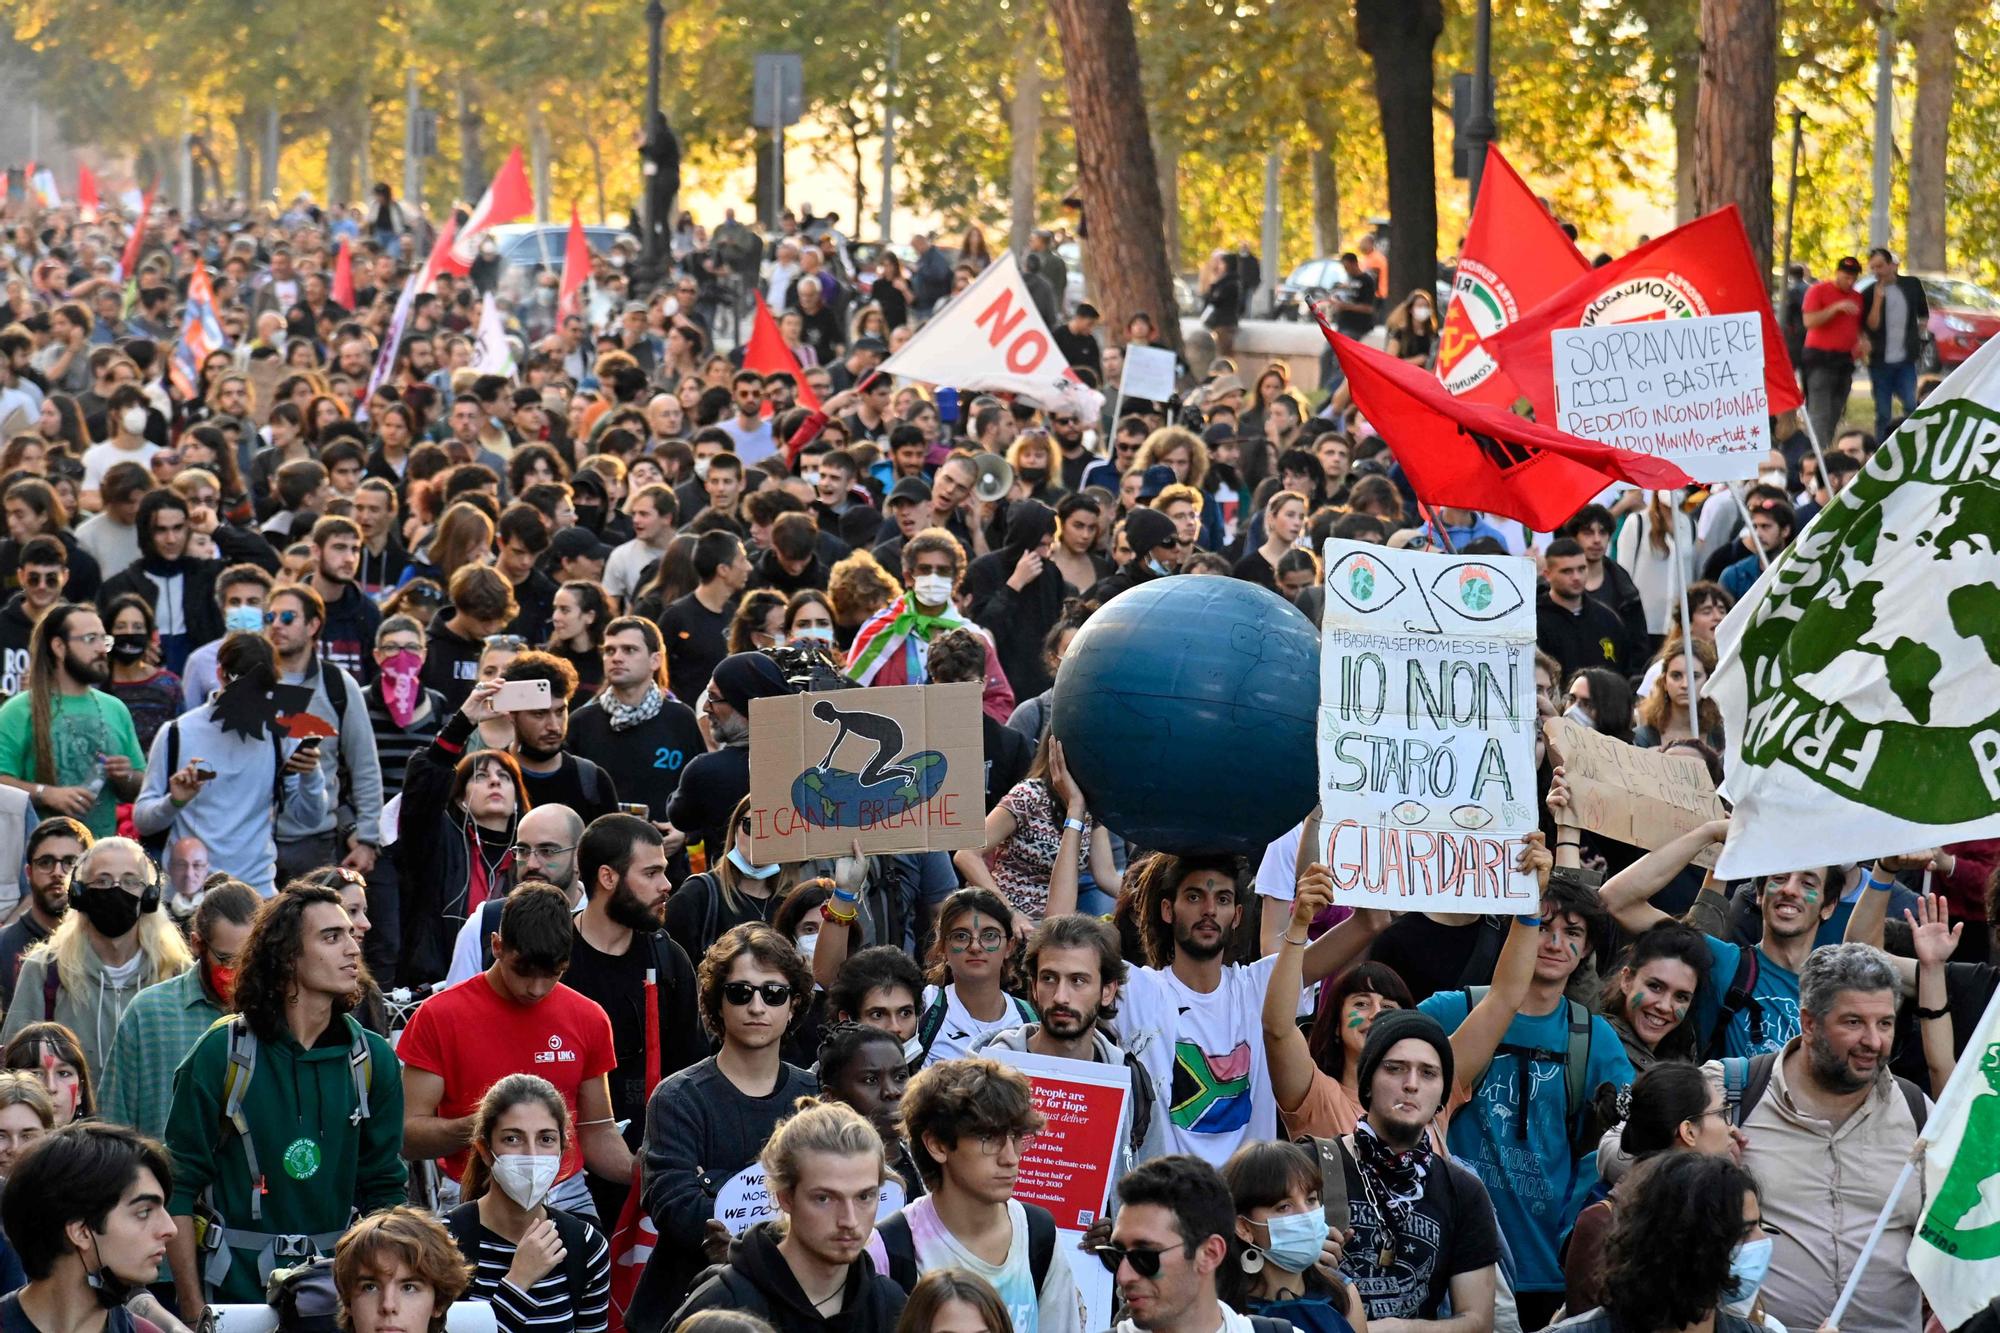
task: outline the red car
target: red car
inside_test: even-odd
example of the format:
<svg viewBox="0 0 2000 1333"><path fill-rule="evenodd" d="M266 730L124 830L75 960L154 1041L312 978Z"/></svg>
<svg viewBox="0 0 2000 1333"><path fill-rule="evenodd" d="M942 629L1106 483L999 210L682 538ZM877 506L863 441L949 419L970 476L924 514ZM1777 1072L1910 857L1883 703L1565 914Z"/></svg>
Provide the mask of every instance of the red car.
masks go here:
<svg viewBox="0 0 2000 1333"><path fill-rule="evenodd" d="M1921 281L1929 307L1928 327L1933 345L1925 349L1922 368L1925 372L1948 373L1994 336L2000 335L2000 295L1965 279L1935 274L1914 274Z"/></svg>

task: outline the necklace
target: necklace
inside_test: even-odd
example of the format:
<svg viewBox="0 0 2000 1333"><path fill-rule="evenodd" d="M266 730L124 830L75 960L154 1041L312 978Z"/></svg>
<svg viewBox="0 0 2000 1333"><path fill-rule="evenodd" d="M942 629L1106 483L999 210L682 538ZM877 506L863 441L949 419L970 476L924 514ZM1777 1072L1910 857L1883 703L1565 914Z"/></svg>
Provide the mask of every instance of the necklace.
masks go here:
<svg viewBox="0 0 2000 1333"><path fill-rule="evenodd" d="M844 1275L839 1284L825 1297L812 1302L814 1308L818 1309L840 1298L844 1293L846 1282Z"/></svg>

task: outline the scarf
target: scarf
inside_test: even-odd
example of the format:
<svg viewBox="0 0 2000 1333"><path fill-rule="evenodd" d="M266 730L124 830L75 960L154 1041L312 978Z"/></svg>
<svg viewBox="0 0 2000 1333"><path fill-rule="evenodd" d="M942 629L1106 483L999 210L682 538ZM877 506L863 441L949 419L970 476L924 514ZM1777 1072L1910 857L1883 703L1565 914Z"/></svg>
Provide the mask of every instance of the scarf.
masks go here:
<svg viewBox="0 0 2000 1333"><path fill-rule="evenodd" d="M619 702L609 689L600 697L612 731L621 732L633 729L654 718L663 706L665 695L655 682L649 686L647 694L637 703L629 706Z"/></svg>
<svg viewBox="0 0 2000 1333"><path fill-rule="evenodd" d="M857 633L846 663L849 676L864 685L872 683L884 664L897 649L909 643L926 645L940 633L957 628L971 628L971 623L950 604L938 615L919 612L912 594L905 593L868 620ZM910 684L923 684L920 658L911 662Z"/></svg>
<svg viewBox="0 0 2000 1333"><path fill-rule="evenodd" d="M1386 1215L1383 1220L1398 1234L1407 1234L1414 1209L1423 1195L1432 1150L1427 1139L1421 1136L1416 1146L1406 1151L1393 1150L1382 1141L1364 1118L1357 1126L1353 1139L1357 1165L1367 1185L1370 1202Z"/></svg>

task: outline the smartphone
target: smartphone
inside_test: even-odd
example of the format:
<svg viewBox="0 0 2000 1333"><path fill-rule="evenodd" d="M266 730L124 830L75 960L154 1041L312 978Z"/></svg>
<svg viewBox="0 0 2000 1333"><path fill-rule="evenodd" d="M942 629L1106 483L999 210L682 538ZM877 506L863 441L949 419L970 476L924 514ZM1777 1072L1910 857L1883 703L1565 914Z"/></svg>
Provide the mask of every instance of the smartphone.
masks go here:
<svg viewBox="0 0 2000 1333"><path fill-rule="evenodd" d="M643 819L650 819L649 807L642 803L619 803L618 808L621 812Z"/></svg>
<svg viewBox="0 0 2000 1333"><path fill-rule="evenodd" d="M317 736L309 736L300 741L299 750L309 752L316 753L320 746L322 738Z"/></svg>
<svg viewBox="0 0 2000 1333"><path fill-rule="evenodd" d="M207 765L204 760L194 760L194 775L197 781L205 783L214 780L217 775L215 770Z"/></svg>
<svg viewBox="0 0 2000 1333"><path fill-rule="evenodd" d="M501 712L539 711L550 708L552 696L550 683L545 680L504 681L491 700L493 708Z"/></svg>

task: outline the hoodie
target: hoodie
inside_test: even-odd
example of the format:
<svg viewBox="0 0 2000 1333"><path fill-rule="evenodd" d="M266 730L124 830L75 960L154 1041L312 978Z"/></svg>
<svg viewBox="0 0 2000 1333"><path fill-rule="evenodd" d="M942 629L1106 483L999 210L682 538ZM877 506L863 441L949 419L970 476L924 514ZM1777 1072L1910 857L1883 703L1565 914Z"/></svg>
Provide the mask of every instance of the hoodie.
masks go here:
<svg viewBox="0 0 2000 1333"><path fill-rule="evenodd" d="M0 612L0 696L10 696L26 689L31 659L30 644L35 623L29 616L25 608L24 594L17 592L10 597Z"/></svg>
<svg viewBox="0 0 2000 1333"><path fill-rule="evenodd" d="M138 966L125 976L113 978L93 948L83 948L84 985L80 993L74 993L66 986L58 984L52 1014L44 1004L46 972L57 965L51 949L44 943L23 957L14 985L15 1002L8 1008L4 1025L0 1025L0 1044L10 1040L27 1025L51 1019L71 1029L89 1070L102 1071L124 1012L143 987L166 978L152 974L143 954L135 956Z"/></svg>
<svg viewBox="0 0 2000 1333"><path fill-rule="evenodd" d="M1060 617L1068 594L1062 575L1052 560L1046 561L1038 574L1025 588L1017 589L1009 583L1022 557L1053 536L1057 526L1054 511L1040 502L1025 499L1010 506L1005 546L972 562L965 578L965 589L971 618L990 632L999 663L1017 698L1039 694L1053 686L1053 678L1044 661L1043 647L1046 636Z"/></svg>
<svg viewBox="0 0 2000 1333"><path fill-rule="evenodd" d="M850 1266L840 1313L823 1318L805 1294L777 1246L783 1234L779 1223L767 1221L752 1226L731 1245L729 1262L709 1268L697 1281L692 1294L663 1326L627 1321L633 1333L656 1333L659 1328L676 1328L699 1311L715 1309L744 1311L765 1319L777 1333L893 1333L906 1302L906 1294L889 1277L877 1273L865 1250Z"/></svg>

